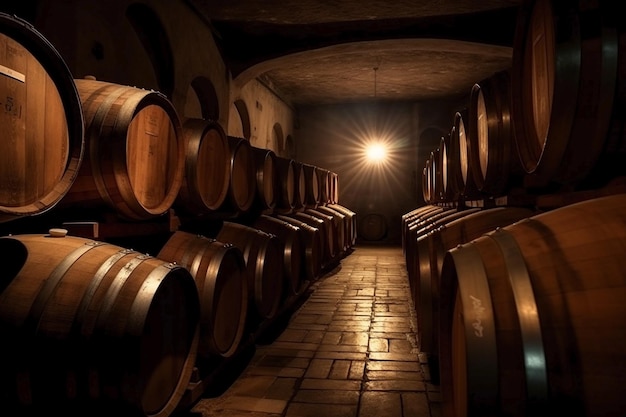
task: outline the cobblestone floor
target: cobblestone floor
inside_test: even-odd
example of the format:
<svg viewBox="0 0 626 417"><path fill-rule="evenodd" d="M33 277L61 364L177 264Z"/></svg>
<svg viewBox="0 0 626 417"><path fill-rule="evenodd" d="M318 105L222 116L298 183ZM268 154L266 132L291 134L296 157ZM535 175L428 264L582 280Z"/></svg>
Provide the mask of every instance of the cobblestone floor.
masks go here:
<svg viewBox="0 0 626 417"><path fill-rule="evenodd" d="M219 396L199 399L191 411L194 415L205 417L223 416L270 417L438 417L440 413L440 392L438 386L431 383L427 360L416 348L416 323L415 310L411 301L404 258L400 247L384 247L356 246L351 254L345 257L336 268L323 276L311 286L312 293L292 316L284 329L271 343L256 346L254 355L236 380Z"/></svg>

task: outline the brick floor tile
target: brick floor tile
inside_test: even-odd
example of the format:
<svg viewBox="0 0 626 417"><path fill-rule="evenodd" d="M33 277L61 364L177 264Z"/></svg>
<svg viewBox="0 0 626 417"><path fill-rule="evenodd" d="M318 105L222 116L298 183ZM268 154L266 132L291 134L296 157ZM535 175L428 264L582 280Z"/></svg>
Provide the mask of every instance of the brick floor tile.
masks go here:
<svg viewBox="0 0 626 417"><path fill-rule="evenodd" d="M317 351L320 352L347 352L362 353L366 353L368 350L367 346L350 345L346 345L340 344L342 345L332 344L321 344Z"/></svg>
<svg viewBox="0 0 626 417"><path fill-rule="evenodd" d="M351 361L345 360L335 360L333 363L330 374L328 376L329 379L348 379L348 375L350 370Z"/></svg>
<svg viewBox="0 0 626 417"><path fill-rule="evenodd" d="M399 380L385 380L381 381L369 381L365 382L365 390L372 391L425 391L425 386L424 382L419 381Z"/></svg>
<svg viewBox="0 0 626 417"><path fill-rule="evenodd" d="M356 390L352 391L346 390L318 390L300 389L293 399L294 402L298 402L320 404L342 404L357 405L359 401L360 392Z"/></svg>
<svg viewBox="0 0 626 417"><path fill-rule="evenodd" d="M317 330L310 330L312 331L307 331L306 336L300 341L307 343L317 343L317 344L321 343L326 332Z"/></svg>
<svg viewBox="0 0 626 417"><path fill-rule="evenodd" d="M417 354L409 353L400 353L378 352L371 352L369 356L369 360L379 360L402 361L417 361Z"/></svg>
<svg viewBox="0 0 626 417"><path fill-rule="evenodd" d="M339 359L350 360L365 360L367 357L367 353L343 352L323 351L319 351L315 353L315 358L326 359L336 359L341 360Z"/></svg>
<svg viewBox="0 0 626 417"><path fill-rule="evenodd" d="M305 378L300 385L300 389L310 389L333 390L359 390L361 386L361 381L343 380L315 379Z"/></svg>
<svg viewBox="0 0 626 417"><path fill-rule="evenodd" d="M232 396L225 401L223 405L225 409L252 411L270 413L274 413L281 414L287 405L287 401L270 399L240 396Z"/></svg>
<svg viewBox="0 0 626 417"><path fill-rule="evenodd" d="M401 393L402 407L402 416L406 417L429 416L430 414L428 399L425 393Z"/></svg>
<svg viewBox="0 0 626 417"><path fill-rule="evenodd" d="M381 361L369 360L366 365L368 371L398 371L415 372L419 372L421 368L419 364L415 361L391 361L383 360Z"/></svg>
<svg viewBox="0 0 626 417"><path fill-rule="evenodd" d="M301 329L298 330L289 328L284 330L281 334L276 340L286 342L302 342L306 336L309 331Z"/></svg>
<svg viewBox="0 0 626 417"><path fill-rule="evenodd" d="M400 353L411 353L415 347L412 345L410 341L405 339L406 340L395 339L397 340L389 340L389 352Z"/></svg>
<svg viewBox="0 0 626 417"><path fill-rule="evenodd" d="M389 341L386 339L370 339L369 342L369 348L370 352L388 352L389 348Z"/></svg>
<svg viewBox="0 0 626 417"><path fill-rule="evenodd" d="M408 380L423 381L423 375L419 372L412 372L392 370L368 370L366 374L369 380Z"/></svg>
<svg viewBox="0 0 626 417"><path fill-rule="evenodd" d="M262 359L258 361L257 366L276 367L308 368L311 359L305 358L301 358L286 356L281 356L265 355Z"/></svg>
<svg viewBox="0 0 626 417"><path fill-rule="evenodd" d="M350 371L348 377L349 379L356 380L362 380L364 375L365 365L365 361L351 361Z"/></svg>
<svg viewBox="0 0 626 417"><path fill-rule="evenodd" d="M402 405L400 393L376 392L364 392L361 397L361 401L360 403L358 417L402 416Z"/></svg>
<svg viewBox="0 0 626 417"><path fill-rule="evenodd" d="M369 336L368 332L343 332L341 336L341 341L339 342L343 345L351 345L368 346Z"/></svg>
<svg viewBox="0 0 626 417"><path fill-rule="evenodd" d="M333 363L333 359L312 359L309 367L306 372L305 377L308 378L327 378L330 372Z"/></svg>
<svg viewBox="0 0 626 417"><path fill-rule="evenodd" d="M317 404L293 402L288 407L285 417L318 417L322 416L327 417L356 417L357 413L357 405L329 404Z"/></svg>
<svg viewBox="0 0 626 417"><path fill-rule="evenodd" d="M301 378L304 374L306 370L299 368L293 368L271 367L254 366L249 369L246 374L249 375L265 376L288 377Z"/></svg>

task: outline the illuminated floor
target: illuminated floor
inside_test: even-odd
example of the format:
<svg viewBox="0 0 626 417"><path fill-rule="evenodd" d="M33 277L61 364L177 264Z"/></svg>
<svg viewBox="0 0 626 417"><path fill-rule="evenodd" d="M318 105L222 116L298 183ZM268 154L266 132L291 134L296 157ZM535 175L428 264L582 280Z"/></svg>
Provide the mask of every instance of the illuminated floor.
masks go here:
<svg viewBox="0 0 626 417"><path fill-rule="evenodd" d="M204 417L222 416L353 417L439 417L440 392L437 385L431 384L427 360L416 349L416 323L415 312L410 296L405 265L401 248L356 246L353 252L342 260L339 266L312 285L311 295L292 316L287 326L272 343L257 346L254 355L236 381L221 395L202 399L193 406L192 413Z"/></svg>

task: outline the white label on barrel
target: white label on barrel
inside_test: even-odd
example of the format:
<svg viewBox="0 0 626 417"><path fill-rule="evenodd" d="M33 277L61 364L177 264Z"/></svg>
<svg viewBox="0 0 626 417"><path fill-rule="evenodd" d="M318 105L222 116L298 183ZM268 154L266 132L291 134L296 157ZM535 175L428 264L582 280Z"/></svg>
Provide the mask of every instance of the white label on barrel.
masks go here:
<svg viewBox="0 0 626 417"><path fill-rule="evenodd" d="M25 83L25 75L19 72L2 65L0 65L0 74L7 76L23 83Z"/></svg>
<svg viewBox="0 0 626 417"><path fill-rule="evenodd" d="M482 324L482 320L484 316L485 309L482 304L481 300L471 295L470 296L469 296L471 300L473 308L474 316L474 321L472 324L472 326L475 330L474 334L478 337L482 338L484 329Z"/></svg>

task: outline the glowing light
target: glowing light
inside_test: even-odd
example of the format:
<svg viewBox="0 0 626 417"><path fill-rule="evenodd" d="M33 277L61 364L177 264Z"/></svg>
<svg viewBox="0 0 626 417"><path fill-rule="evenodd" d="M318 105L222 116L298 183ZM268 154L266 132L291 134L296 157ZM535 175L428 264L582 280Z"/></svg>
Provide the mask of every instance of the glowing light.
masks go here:
<svg viewBox="0 0 626 417"><path fill-rule="evenodd" d="M366 148L366 157L368 161L373 162L383 162L386 158L387 152L385 146L379 143L371 144Z"/></svg>

